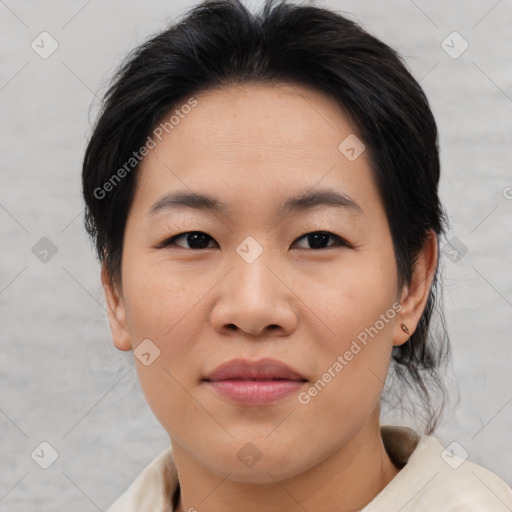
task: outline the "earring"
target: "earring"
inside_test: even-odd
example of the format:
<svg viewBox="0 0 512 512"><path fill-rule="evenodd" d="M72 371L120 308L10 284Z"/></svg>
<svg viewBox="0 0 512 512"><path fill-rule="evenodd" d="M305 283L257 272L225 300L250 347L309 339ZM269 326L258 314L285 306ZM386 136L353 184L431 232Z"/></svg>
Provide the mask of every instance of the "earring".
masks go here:
<svg viewBox="0 0 512 512"><path fill-rule="evenodd" d="M409 331L407 327L404 323L401 323L401 327L404 332L408 334L409 334Z"/></svg>

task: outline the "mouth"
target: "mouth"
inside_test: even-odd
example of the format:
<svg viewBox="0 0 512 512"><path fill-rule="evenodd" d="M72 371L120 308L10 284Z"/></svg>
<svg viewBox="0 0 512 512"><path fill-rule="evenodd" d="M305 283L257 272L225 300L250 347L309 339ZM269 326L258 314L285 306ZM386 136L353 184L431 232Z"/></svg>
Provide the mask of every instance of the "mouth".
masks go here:
<svg viewBox="0 0 512 512"><path fill-rule="evenodd" d="M270 359L264 359L257 361L253 361L241 359L235 359L227 362L219 366L202 381L221 396L231 401L242 404L261 405L272 403L284 398L297 391L308 381L305 377L281 361Z"/></svg>

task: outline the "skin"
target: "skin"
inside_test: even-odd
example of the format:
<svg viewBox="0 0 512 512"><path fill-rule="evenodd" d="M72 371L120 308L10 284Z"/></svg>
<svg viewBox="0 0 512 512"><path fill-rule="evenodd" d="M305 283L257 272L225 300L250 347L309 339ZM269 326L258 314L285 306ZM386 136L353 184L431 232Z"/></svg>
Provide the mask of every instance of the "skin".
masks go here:
<svg viewBox="0 0 512 512"><path fill-rule="evenodd" d="M244 84L225 87L195 95L198 104L142 161L135 195L126 226L122 264L122 285L114 286L105 268L101 270L114 344L120 350L133 350L147 337L160 349L160 355L147 367L135 358L140 384L151 409L166 430L172 444L181 487L180 512L194 508L200 512L338 510L359 510L372 500L399 472L386 453L379 430L380 395L385 381L393 347L405 343L417 325L426 304L438 256L435 233L431 232L417 261L410 286L398 290L396 262L388 223L365 152L351 162L337 149L341 141L356 132L341 108L330 98L309 89L288 84L270 85ZM366 327L371 326L398 301L402 308L307 405L299 403L296 392L268 406L239 405L217 394L201 380L221 363L239 357L255 360L265 357L280 359L307 378L303 391L317 381ZM276 211L291 195L328 186L349 195L365 213L325 205L280 216ZM190 208L162 211L154 217L146 215L153 204L165 194L179 190L209 193L229 205L227 212L196 211ZM166 248L154 248L163 240L186 231L200 231L209 235L201 249L185 236ZM264 251L250 264L235 249L250 235ZM236 453L249 441L257 447L262 458L250 468L242 464ZM347 240L353 246L338 245L332 236L317 249L304 234L326 230ZM401 330L401 321L409 327L410 335Z"/></svg>

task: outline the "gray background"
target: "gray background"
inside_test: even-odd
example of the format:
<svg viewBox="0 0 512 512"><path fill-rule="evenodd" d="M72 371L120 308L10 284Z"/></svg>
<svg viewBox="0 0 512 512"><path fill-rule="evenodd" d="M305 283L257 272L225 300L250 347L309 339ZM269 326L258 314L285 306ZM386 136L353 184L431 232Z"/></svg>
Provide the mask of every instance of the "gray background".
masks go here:
<svg viewBox="0 0 512 512"><path fill-rule="evenodd" d="M0 232L2 240L0 271L0 510L21 512L72 509L78 512L105 510L128 486L136 476L168 443L167 435L146 405L137 380L131 353L118 352L112 344L100 282L99 267L83 227L80 188L81 161L100 97L114 68L128 51L197 3L190 1L28 1L0 0L1 63L0 68L1 147ZM458 238L459 257L445 258L444 277L446 316L454 353L451 385L454 405L436 434L445 447L454 440L466 449L471 460L485 466L512 486L512 376L511 372L512 276L510 269L512 242L512 198L512 171L512 4L511 0L451 1L356 1L334 0L317 4L340 10L400 52L425 90L439 126L442 163L441 197L452 221L448 239ZM45 471L30 456L43 440L49 442L59 454L57 460ZM455 30L469 43L469 48L456 59L447 54L440 44ZM30 45L45 30L58 42L58 49L44 60ZM37 249L43 236L51 240L58 252L41 262ZM455 52L461 48L461 41L447 39ZM245 2L255 8L260 2Z"/></svg>

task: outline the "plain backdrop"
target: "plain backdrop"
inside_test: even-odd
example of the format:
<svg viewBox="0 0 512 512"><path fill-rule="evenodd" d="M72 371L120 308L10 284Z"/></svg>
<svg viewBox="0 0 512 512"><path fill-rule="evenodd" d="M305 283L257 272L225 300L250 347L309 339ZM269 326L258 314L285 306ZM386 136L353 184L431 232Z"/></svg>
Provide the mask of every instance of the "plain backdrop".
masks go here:
<svg viewBox="0 0 512 512"><path fill-rule="evenodd" d="M144 400L136 376L132 353L118 352L112 344L100 279L99 266L83 227L83 206L80 191L81 163L102 92L116 66L128 51L180 16L196 2L186 0L160 1L26 1L0 0L0 129L0 231L2 242L0 259L0 510L21 512L72 509L76 512L105 510L157 454L168 446L168 437ZM453 350L453 404L436 433L444 447L455 441L467 450L469 459L490 469L512 486L512 273L510 269L512 246L512 4L510 0L409 1L326 1L316 3L340 11L400 52L427 95L439 126L442 167L441 197L452 222L448 236L457 252L445 250L443 274L446 317ZM45 59L40 54L50 50L53 39L59 47ZM46 470L40 466L50 462L53 455L58 457ZM252 9L262 2L246 1Z"/></svg>

